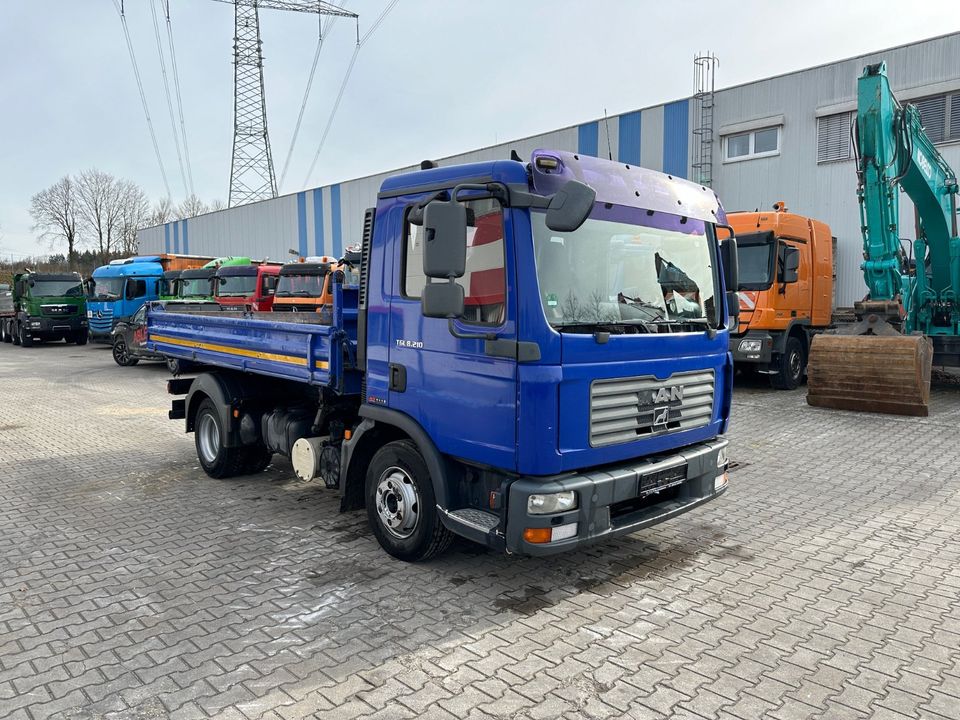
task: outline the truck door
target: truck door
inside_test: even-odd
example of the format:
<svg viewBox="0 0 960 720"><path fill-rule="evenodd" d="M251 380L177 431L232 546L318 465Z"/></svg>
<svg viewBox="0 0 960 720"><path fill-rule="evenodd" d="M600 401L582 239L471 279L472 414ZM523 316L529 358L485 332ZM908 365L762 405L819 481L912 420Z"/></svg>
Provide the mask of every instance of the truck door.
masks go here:
<svg viewBox="0 0 960 720"><path fill-rule="evenodd" d="M466 272L460 280L465 296L465 317L450 323L444 319L422 317L420 295L426 281L423 271L423 228L408 222L409 208L404 214L401 235L394 256L393 289L390 306L389 405L420 422L441 451L451 455L504 468L515 467L516 445L517 359L485 354L485 341L475 336L491 334L502 340L516 340L516 303L512 232L509 215L494 198L467 201L468 214L475 218L468 230Z"/></svg>
<svg viewBox="0 0 960 720"><path fill-rule="evenodd" d="M778 242L778 253L777 264L778 272L782 266L785 248L795 249L799 254L799 264L796 282L780 283L779 278L775 286L778 292L783 291L777 304L779 308L783 308L782 314L787 320L800 319L810 320L811 314L811 302L812 298L810 244L800 242L791 238L780 238Z"/></svg>

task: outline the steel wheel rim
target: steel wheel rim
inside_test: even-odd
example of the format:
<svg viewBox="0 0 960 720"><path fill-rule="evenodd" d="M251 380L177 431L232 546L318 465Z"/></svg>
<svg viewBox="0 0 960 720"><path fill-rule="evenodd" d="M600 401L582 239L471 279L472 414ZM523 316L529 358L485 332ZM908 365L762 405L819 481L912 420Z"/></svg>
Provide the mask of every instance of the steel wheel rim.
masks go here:
<svg viewBox="0 0 960 720"><path fill-rule="evenodd" d="M215 462L219 451L220 443L220 430L215 420L209 413L205 412L200 417L196 431L199 442L201 456L206 462L211 464Z"/></svg>
<svg viewBox="0 0 960 720"><path fill-rule="evenodd" d="M797 378L799 377L802 369L801 353L795 352L790 354L789 365L792 377Z"/></svg>
<svg viewBox="0 0 960 720"><path fill-rule="evenodd" d="M420 498L413 480L407 471L397 466L391 466L383 472L377 485L375 500L376 510L382 526L392 535L400 539L409 538L415 531L419 523L420 513Z"/></svg>

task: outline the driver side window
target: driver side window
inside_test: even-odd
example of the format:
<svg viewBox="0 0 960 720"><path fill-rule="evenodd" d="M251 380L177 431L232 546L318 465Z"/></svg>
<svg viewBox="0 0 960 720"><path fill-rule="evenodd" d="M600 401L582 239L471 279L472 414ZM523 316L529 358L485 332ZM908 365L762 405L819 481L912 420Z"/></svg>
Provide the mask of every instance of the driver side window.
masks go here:
<svg viewBox="0 0 960 720"><path fill-rule="evenodd" d="M464 288L465 302L464 320L472 324L499 325L503 323L505 315L505 256L503 208L496 199L481 199L463 202L473 219L467 230L466 271L456 282ZM401 292L404 297L419 298L426 281L423 271L423 227L406 222L402 267Z"/></svg>

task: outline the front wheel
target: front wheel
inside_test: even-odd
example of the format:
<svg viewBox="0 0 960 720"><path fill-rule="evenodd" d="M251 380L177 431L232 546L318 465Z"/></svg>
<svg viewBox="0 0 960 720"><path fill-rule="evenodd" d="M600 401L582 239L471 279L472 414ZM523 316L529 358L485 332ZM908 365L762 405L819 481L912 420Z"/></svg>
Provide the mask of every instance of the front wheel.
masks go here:
<svg viewBox="0 0 960 720"><path fill-rule="evenodd" d="M82 346L87 344L88 340L88 330L79 330L73 337L73 342L78 346Z"/></svg>
<svg viewBox="0 0 960 720"><path fill-rule="evenodd" d="M114 339L112 351L113 358L117 364L123 367L128 367L136 365L139 361L139 359L130 355L128 348L122 336L118 336Z"/></svg>
<svg viewBox="0 0 960 720"><path fill-rule="evenodd" d="M436 509L436 501L431 478L425 462L415 444L407 440L390 442L376 452L366 474L365 497L369 524L382 548L392 556L405 561L422 561L438 555L450 545L453 535L441 522Z"/></svg>
<svg viewBox="0 0 960 720"><path fill-rule="evenodd" d="M792 336L787 339L783 353L780 358L779 369L776 374L770 376L771 385L776 389L793 390L799 387L802 380L805 366L805 354L803 344L799 338Z"/></svg>
<svg viewBox="0 0 960 720"><path fill-rule="evenodd" d="M18 344L25 348L33 347L34 340L27 330L24 324L22 322L19 326L19 342Z"/></svg>
<svg viewBox="0 0 960 720"><path fill-rule="evenodd" d="M8 326L8 330L10 337L10 341L15 345L20 345L19 327L17 323L11 322Z"/></svg>

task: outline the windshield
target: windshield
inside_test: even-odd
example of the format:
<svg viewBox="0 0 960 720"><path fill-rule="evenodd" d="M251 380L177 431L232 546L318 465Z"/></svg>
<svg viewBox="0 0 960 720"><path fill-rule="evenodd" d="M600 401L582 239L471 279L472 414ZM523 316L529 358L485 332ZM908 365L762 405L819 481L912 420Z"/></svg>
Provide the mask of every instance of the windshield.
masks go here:
<svg viewBox="0 0 960 720"><path fill-rule="evenodd" d="M217 282L217 295L223 297L244 297L254 294L257 286L257 275L249 275L241 276L231 275L227 276L218 277Z"/></svg>
<svg viewBox="0 0 960 720"><path fill-rule="evenodd" d="M196 278L190 279L180 278L181 287L179 296L182 298L197 297L209 297L211 294L211 284L209 278Z"/></svg>
<svg viewBox="0 0 960 720"><path fill-rule="evenodd" d="M83 297L83 290L81 284L77 281L73 280L63 281L51 281L37 280L31 290L32 295L37 296L78 297Z"/></svg>
<svg viewBox="0 0 960 720"><path fill-rule="evenodd" d="M307 274L305 275L285 275L280 275L276 291L276 296L281 297L321 297L326 275Z"/></svg>
<svg viewBox="0 0 960 720"><path fill-rule="evenodd" d="M111 300L118 299L122 296L124 284L124 278L118 277L99 278L93 277L93 284L90 295L90 299L101 300Z"/></svg>
<svg viewBox="0 0 960 720"><path fill-rule="evenodd" d="M704 223L696 221L681 223L679 217L659 214L655 220L644 212L617 206L602 207L597 205L589 219L573 233L553 232L546 227L544 212L532 213L537 270L543 311L551 325L559 329L586 331L595 326L634 326L638 331L660 332L694 330L703 325L717 326L713 254ZM656 221L671 228L667 229L643 224Z"/></svg>
<svg viewBox="0 0 960 720"><path fill-rule="evenodd" d="M756 290L768 288L772 282L772 254L774 246L772 240L755 242L744 242L748 238L738 237L738 245L737 252L739 271L739 289Z"/></svg>

